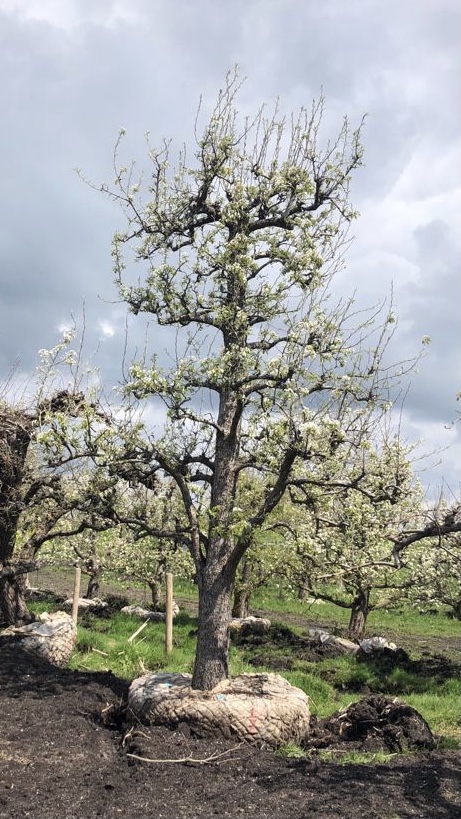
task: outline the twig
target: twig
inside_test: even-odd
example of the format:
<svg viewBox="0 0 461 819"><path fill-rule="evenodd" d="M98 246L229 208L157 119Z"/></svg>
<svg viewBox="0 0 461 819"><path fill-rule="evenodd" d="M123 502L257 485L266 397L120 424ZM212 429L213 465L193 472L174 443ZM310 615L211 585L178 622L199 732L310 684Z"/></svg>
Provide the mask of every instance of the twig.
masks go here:
<svg viewBox="0 0 461 819"><path fill-rule="evenodd" d="M161 759L147 758L131 753L127 753L127 756L142 762L162 764L165 763L184 763L209 764L230 753L240 748L243 743L239 743L237 746L222 752L213 754L210 756L205 758L199 759L189 756L175 759Z"/></svg>
<svg viewBox="0 0 461 819"><path fill-rule="evenodd" d="M128 639L129 644L130 643L134 640L136 636L138 636L141 632L147 625L150 621L148 617L145 621Z"/></svg>

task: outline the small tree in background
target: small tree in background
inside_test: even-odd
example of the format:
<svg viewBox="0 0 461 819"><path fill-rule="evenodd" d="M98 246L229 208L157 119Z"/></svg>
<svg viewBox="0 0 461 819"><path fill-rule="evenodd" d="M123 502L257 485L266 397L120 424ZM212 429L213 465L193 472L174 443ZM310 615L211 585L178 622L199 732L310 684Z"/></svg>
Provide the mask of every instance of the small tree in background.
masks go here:
<svg viewBox="0 0 461 819"><path fill-rule="evenodd" d="M412 569L413 583L410 588L408 597L423 609L431 609L448 606L456 618L461 620L461 592L459 570L461 555L461 503L455 499L449 504L442 495L434 506L424 506L418 519L410 526L398 533L392 538L393 546L393 557L397 565L408 562L408 554L412 554Z"/></svg>
<svg viewBox="0 0 461 819"><path fill-rule="evenodd" d="M441 542L438 538L432 538L420 548L413 546L413 550L416 554L413 560L412 577L413 581L408 593L409 600L422 611L431 611L443 609L447 609L453 617L461 621L461 590L459 569L461 558L461 539L459 534L445 537ZM404 559L407 561L407 552Z"/></svg>
<svg viewBox="0 0 461 819"><path fill-rule="evenodd" d="M194 568L181 533L185 523L180 521L184 514L181 500L174 482L163 480L156 480L152 489L142 486L126 488L117 507L116 518L120 524L120 530L117 548L112 549L110 562L111 568L119 573L147 584L150 590L152 608L158 609L164 598L165 577L167 572L173 572L177 578L193 580ZM164 533L172 526L173 530L171 538L158 536L158 532Z"/></svg>
<svg viewBox="0 0 461 819"><path fill-rule="evenodd" d="M402 572L392 555L392 539L417 520L423 507L424 493L414 478L408 451L396 440L386 441L377 449L364 439L361 447L344 452L339 449L332 460L324 465L330 476L329 487L325 488L325 480L316 481L310 476L300 476L291 493L293 502L301 510L290 532L297 545L299 585L310 594L350 611L349 633L357 639L363 636L368 615L375 608L388 607L401 598L404 592L413 581L408 571Z"/></svg>
<svg viewBox="0 0 461 819"><path fill-rule="evenodd" d="M321 148L319 138L323 101L287 121L275 110L268 116L263 107L252 121L239 119L235 99L241 83L235 75L229 77L189 165L184 152L172 167L168 142L158 151L150 148L152 171L146 199L131 170L119 166L117 145L115 186L101 188L124 206L128 222L125 232L115 234L113 253L116 279L121 296L133 313L147 312L156 331L157 349L162 328L176 328L177 336L170 366L163 367L157 356L134 362L125 390L126 399L161 400L166 409L166 431L158 437L139 423L126 431L124 444L111 449L113 468L144 484L160 473L175 481L183 503L185 522L177 536L187 543L194 562L199 592L199 621L193 687L208 690L228 675L229 624L236 571L254 538L282 499L300 464L313 472L346 438L353 446L370 434L377 417L387 408L390 371L379 366L392 329L393 315L386 314L377 329L375 310L368 314L354 312L353 301L335 300L329 286L341 267L348 226L356 214L349 204L350 175L362 164L360 129L352 132L346 119L334 141ZM239 484L255 472L263 477L264 491L248 515L238 504ZM146 268L144 280L130 281L133 260ZM175 537L172 525L163 531L163 538Z"/></svg>

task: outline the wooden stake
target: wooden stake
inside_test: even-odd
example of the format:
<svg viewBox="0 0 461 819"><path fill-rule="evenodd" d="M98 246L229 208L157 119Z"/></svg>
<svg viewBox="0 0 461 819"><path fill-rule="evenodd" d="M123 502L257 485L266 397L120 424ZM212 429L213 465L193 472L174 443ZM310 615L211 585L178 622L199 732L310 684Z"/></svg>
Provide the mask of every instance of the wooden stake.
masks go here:
<svg viewBox="0 0 461 819"><path fill-rule="evenodd" d="M171 653L172 649L173 627L173 573L166 573L166 599L165 622L166 627L165 634L165 649L167 654Z"/></svg>
<svg viewBox="0 0 461 819"><path fill-rule="evenodd" d="M81 573L81 567L77 564L76 566L74 584L73 596L72 615L72 619L75 624L77 623L78 615L78 604L80 595Z"/></svg>

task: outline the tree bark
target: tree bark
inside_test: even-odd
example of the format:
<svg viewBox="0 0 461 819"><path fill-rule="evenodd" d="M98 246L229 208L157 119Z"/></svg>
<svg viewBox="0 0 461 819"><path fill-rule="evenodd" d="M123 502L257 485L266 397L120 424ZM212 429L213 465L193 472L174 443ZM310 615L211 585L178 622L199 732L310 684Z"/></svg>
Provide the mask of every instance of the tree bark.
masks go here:
<svg viewBox="0 0 461 819"><path fill-rule="evenodd" d="M3 618L8 625L21 624L34 619L27 609L22 578L18 579L11 563L16 542L16 536L19 519L22 509L22 492L26 461L31 435L32 420L26 413L2 408L0 415L0 569L7 570L11 567L13 571L7 571L0 580L0 608Z"/></svg>
<svg viewBox="0 0 461 819"><path fill-rule="evenodd" d="M210 500L211 512L206 556L196 563L199 597L198 630L195 662L191 687L208 691L229 676L228 658L230 637L229 627L231 618L233 590L238 561L230 563L235 541L229 533L235 500L241 417L243 409L243 399L233 390L224 390L220 396L213 477ZM236 340L227 338L224 349L229 349Z"/></svg>
<svg viewBox="0 0 461 819"><path fill-rule="evenodd" d="M348 629L350 636L355 639L362 639L365 632L366 621L370 610L369 601L370 593L370 589L360 589L357 594L352 604L350 619Z"/></svg>
<svg viewBox="0 0 461 819"><path fill-rule="evenodd" d="M5 576L0 579L0 608L2 621L8 626L13 625L20 626L31 622L35 619L28 609L25 600L25 583L22 577L12 576Z"/></svg>
<svg viewBox="0 0 461 819"><path fill-rule="evenodd" d="M233 583L224 571L213 571L208 565L204 565L198 575L199 597L198 628L196 654L192 682L192 688L204 690L210 690L229 675L228 657L230 634L229 629L233 589Z"/></svg>
<svg viewBox="0 0 461 819"><path fill-rule="evenodd" d="M151 603L154 610L157 611L160 606L160 586L161 584L159 580L155 579L152 579L147 581L151 594Z"/></svg>
<svg viewBox="0 0 461 819"><path fill-rule="evenodd" d="M232 611L232 617L237 618L245 618L249 616L250 589L245 588L235 590Z"/></svg>
<svg viewBox="0 0 461 819"><path fill-rule="evenodd" d="M251 593L250 585L251 571L251 565L246 556L242 559L241 568L241 573L235 587L232 611L232 617L241 618L246 618L249 614L249 605Z"/></svg>
<svg viewBox="0 0 461 819"><path fill-rule="evenodd" d="M90 574L87 587L86 596L87 599L93 599L99 596L100 588L100 581L101 571L100 569L97 571L95 571Z"/></svg>

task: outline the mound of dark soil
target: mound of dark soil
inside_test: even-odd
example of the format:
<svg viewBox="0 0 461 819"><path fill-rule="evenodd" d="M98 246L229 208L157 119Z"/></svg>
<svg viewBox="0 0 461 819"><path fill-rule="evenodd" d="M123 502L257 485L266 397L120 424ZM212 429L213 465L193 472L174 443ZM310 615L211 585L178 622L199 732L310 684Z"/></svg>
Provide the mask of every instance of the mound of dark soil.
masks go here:
<svg viewBox="0 0 461 819"><path fill-rule="evenodd" d="M373 751L406 752L410 750L432 750L435 746L435 740L427 723L419 713L412 707L395 699L374 695L365 698L344 708L324 720L312 720L310 736L305 740L304 747L308 748L351 749L365 751Z"/></svg>
<svg viewBox="0 0 461 819"><path fill-rule="evenodd" d="M122 817L126 819L192 819L252 817L258 819L389 819L390 815L418 819L456 819L461 808L457 785L461 766L456 752L436 752L396 757L387 765L338 765L313 759L289 761L270 751L224 739L198 740L184 725L175 731L157 727L135 726L127 730L123 710L128 684L110 673L74 672L32 662L30 658L10 649L0 653L0 819L89 819Z"/></svg>
<svg viewBox="0 0 461 819"><path fill-rule="evenodd" d="M271 668L290 670L293 666L293 657L308 662L315 662L324 658L340 656L344 653L338 646L328 643L321 643L318 639L298 635L289 628L281 624L274 624L265 634L256 634L247 632L239 633L232 637L232 642L244 648L248 646L249 650L248 663L254 666L270 664ZM291 657L284 654L289 647Z"/></svg>

